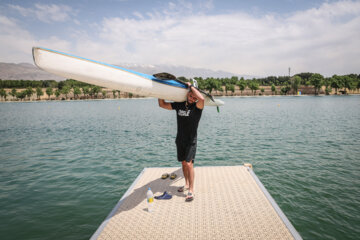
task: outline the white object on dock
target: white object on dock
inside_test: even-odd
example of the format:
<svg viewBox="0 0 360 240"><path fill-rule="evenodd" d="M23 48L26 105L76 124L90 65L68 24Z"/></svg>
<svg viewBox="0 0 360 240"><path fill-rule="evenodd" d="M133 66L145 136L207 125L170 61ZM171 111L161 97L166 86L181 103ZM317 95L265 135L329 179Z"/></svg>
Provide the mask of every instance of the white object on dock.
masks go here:
<svg viewBox="0 0 360 240"><path fill-rule="evenodd" d="M191 239L302 239L301 237L264 187L251 168L247 166L241 166L195 167L196 178L195 183L195 193L193 202L185 202L185 194L177 192L178 188L184 184L181 168L145 168L139 175L106 219L93 235L91 239ZM152 214L147 213L146 192L149 186L155 195L160 195L165 191L173 195L172 200L155 200L155 210ZM160 178L162 174L176 172L178 177L174 180Z"/></svg>

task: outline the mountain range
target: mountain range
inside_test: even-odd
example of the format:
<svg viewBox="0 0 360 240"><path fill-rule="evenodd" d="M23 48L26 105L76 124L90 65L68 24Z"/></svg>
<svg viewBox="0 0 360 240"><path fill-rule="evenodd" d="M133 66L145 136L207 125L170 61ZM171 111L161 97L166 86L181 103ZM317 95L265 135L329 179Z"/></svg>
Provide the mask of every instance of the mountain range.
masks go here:
<svg viewBox="0 0 360 240"><path fill-rule="evenodd" d="M182 76L188 78L199 77L208 78L206 77L222 78L236 76L240 77L244 77L246 79L251 78L254 76L236 74L224 71L214 71L209 69L199 68L193 68L184 66L164 65L151 65L139 64L126 63L122 64L117 64L117 66L123 67L129 69L139 72L149 74L153 74L161 72L167 72L172 74L178 77ZM32 64L26 63L6 63L0 62L0 79L7 80L54 80L58 81L65 80L65 78L57 76L53 74L44 71L38 68Z"/></svg>

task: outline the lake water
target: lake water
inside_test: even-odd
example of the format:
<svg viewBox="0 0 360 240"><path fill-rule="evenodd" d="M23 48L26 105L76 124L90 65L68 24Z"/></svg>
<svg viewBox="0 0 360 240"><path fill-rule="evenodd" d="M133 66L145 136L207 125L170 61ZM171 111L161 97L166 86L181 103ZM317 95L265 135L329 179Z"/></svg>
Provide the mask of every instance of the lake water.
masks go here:
<svg viewBox="0 0 360 240"><path fill-rule="evenodd" d="M178 166L174 141L176 133L176 117L174 112L158 108L156 99L129 99L125 100L0 103L0 239L88 239L94 232L144 167ZM222 98L226 103L218 113L214 107L205 107L198 131L198 150L195 165L202 166L241 165L245 162L252 162L255 172L283 211L304 239L360 239L360 96L299 96L274 97Z"/></svg>

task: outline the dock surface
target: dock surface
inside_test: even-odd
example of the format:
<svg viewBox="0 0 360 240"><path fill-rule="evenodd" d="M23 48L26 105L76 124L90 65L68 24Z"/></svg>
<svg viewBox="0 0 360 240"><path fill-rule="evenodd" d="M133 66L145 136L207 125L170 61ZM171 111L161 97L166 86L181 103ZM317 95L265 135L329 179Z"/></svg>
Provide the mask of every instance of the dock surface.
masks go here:
<svg viewBox="0 0 360 240"><path fill-rule="evenodd" d="M176 190L185 184L181 168L145 168L140 174L109 215L90 239L302 239L256 176L251 168L243 166L224 166L220 167L195 167L194 201L185 203L185 193L180 193ZM150 214L147 210L146 193L149 186L156 197L166 191L174 197L169 200L154 200L154 210ZM174 180L160 178L163 173L176 173L178 177Z"/></svg>

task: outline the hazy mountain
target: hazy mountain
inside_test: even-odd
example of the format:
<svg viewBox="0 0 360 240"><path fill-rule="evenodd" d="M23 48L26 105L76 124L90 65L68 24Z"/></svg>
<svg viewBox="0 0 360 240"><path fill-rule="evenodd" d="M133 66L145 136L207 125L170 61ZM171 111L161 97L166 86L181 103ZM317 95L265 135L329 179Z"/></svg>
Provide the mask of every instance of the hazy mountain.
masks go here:
<svg viewBox="0 0 360 240"><path fill-rule="evenodd" d="M223 71L215 71L207 69L197 68L192 68L183 66L163 65L152 65L130 64L117 64L119 66L133 70L139 72L148 74L152 74L162 72L167 72L172 74L178 77L183 76L187 78L198 77L204 77L202 78L211 77L217 78L237 76L247 78L252 78L252 76L242 75L232 73ZM32 64L26 63L21 63L17 64L13 63L0 63L0 79L7 80L56 80L58 81L66 79L50 73L48 73L38 68Z"/></svg>
<svg viewBox="0 0 360 240"><path fill-rule="evenodd" d="M172 74L178 77L182 76L187 78L200 77L206 78L209 77L220 78L236 76L241 77L248 78L252 78L252 76L246 75L241 75L223 71L214 71L209 69L199 68L192 68L183 66L165 65L150 65L130 64L118 64L118 67L119 66L130 69L140 72L148 74L152 74L162 72L167 72Z"/></svg>
<svg viewBox="0 0 360 240"><path fill-rule="evenodd" d="M15 63L0 63L0 79L7 80L56 80L58 81L66 79L46 72L42 70L31 64L27 63L13 64Z"/></svg>

